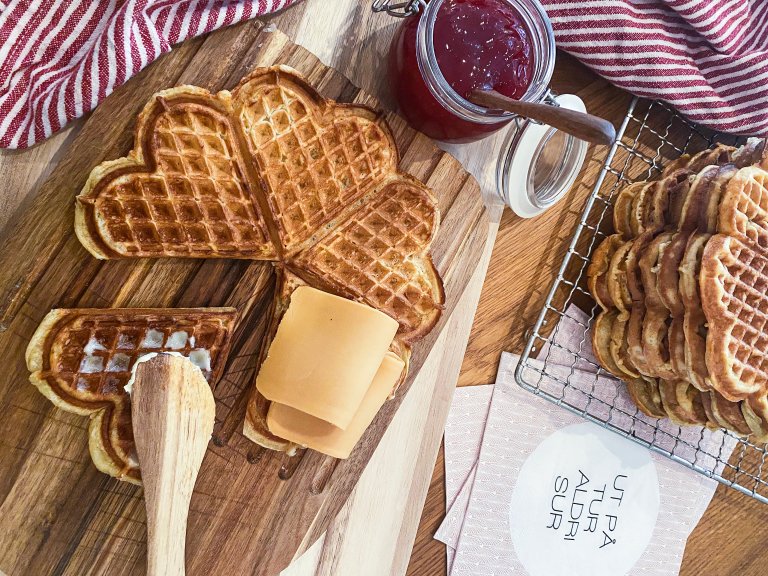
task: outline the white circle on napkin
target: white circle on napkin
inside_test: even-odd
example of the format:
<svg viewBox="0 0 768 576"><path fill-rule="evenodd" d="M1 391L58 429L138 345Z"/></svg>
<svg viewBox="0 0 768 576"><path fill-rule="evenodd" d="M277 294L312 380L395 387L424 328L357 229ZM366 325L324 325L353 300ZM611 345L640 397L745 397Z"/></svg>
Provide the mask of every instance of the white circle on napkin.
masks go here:
<svg viewBox="0 0 768 576"><path fill-rule="evenodd" d="M651 539L659 509L659 484L655 465L648 450L594 424L587 422L569 426L555 432L542 442L528 457L521 468L512 496L509 513L509 523L512 541L519 560L531 576L619 576L627 573L638 560Z"/></svg>

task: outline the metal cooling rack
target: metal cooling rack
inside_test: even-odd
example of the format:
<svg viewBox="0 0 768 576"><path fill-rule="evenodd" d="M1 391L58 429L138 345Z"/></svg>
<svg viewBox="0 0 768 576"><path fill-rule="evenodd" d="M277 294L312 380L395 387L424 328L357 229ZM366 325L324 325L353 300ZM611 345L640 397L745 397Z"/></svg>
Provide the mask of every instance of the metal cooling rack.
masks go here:
<svg viewBox="0 0 768 576"><path fill-rule="evenodd" d="M611 219L613 199L627 182L650 178L659 173L665 163L687 152L693 153L712 146L715 142L738 143L736 138L708 131L689 122L663 103L634 98L618 133L616 141L608 153L546 302L532 330L516 371L516 380L521 387L595 423L632 440L683 465L768 504L768 469L763 473L767 453L765 445L757 445L723 430L709 430L702 427L681 427L666 419L656 420L641 413L627 397L622 384L591 359L589 327L599 311L587 289L586 274L591 252L612 230Z"/></svg>

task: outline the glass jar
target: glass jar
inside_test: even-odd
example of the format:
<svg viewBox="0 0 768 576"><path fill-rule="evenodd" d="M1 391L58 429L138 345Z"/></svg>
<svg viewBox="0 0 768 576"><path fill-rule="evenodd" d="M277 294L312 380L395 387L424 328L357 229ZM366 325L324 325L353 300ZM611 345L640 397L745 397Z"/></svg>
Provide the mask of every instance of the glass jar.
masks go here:
<svg viewBox="0 0 768 576"><path fill-rule="evenodd" d="M497 164L496 179L496 188L499 199L519 216L525 218L535 217L550 208L568 192L574 183L584 163L588 148L586 142L547 125L522 118L516 118L508 133ZM551 95L547 97L547 104L586 113L584 102L576 95L564 94L559 96Z"/></svg>
<svg viewBox="0 0 768 576"><path fill-rule="evenodd" d="M433 42L435 23L445 0L431 0L415 14L404 19L394 36L389 53L389 74L392 87L402 113L413 127L434 139L449 142L468 142L480 139L508 124L516 116L508 112L489 109L468 101L449 85L439 67ZM529 85L521 100L540 103L546 97L555 62L555 45L553 31L546 13L537 0L496 0L513 8L529 33L533 68Z"/></svg>

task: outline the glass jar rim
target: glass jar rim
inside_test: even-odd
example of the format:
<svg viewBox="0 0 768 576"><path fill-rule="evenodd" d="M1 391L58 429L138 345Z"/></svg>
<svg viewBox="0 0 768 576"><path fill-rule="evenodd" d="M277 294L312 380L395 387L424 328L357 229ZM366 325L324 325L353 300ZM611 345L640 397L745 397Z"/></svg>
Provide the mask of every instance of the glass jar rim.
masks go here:
<svg viewBox="0 0 768 576"><path fill-rule="evenodd" d="M439 67L434 48L434 28L439 10L445 0L430 0L421 14L417 32L417 45L416 54L418 66L428 88L437 101L445 108L463 119L482 124L493 124L510 120L517 115L504 111L494 110L472 103L464 98L450 86ZM533 38L535 75L521 101L540 102L547 94L555 63L555 43L553 29L545 10L537 0L499 0L513 7L520 14Z"/></svg>

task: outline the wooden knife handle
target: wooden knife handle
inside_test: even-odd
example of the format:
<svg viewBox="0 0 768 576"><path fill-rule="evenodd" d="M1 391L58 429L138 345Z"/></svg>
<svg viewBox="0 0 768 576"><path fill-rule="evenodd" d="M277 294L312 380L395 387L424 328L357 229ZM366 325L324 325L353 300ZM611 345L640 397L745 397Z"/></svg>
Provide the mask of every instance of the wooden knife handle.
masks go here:
<svg viewBox="0 0 768 576"><path fill-rule="evenodd" d="M486 107L504 110L544 123L588 142L604 145L612 145L616 137L615 127L605 119L585 113L551 105L514 100L495 91L473 90L469 98L472 102Z"/></svg>

